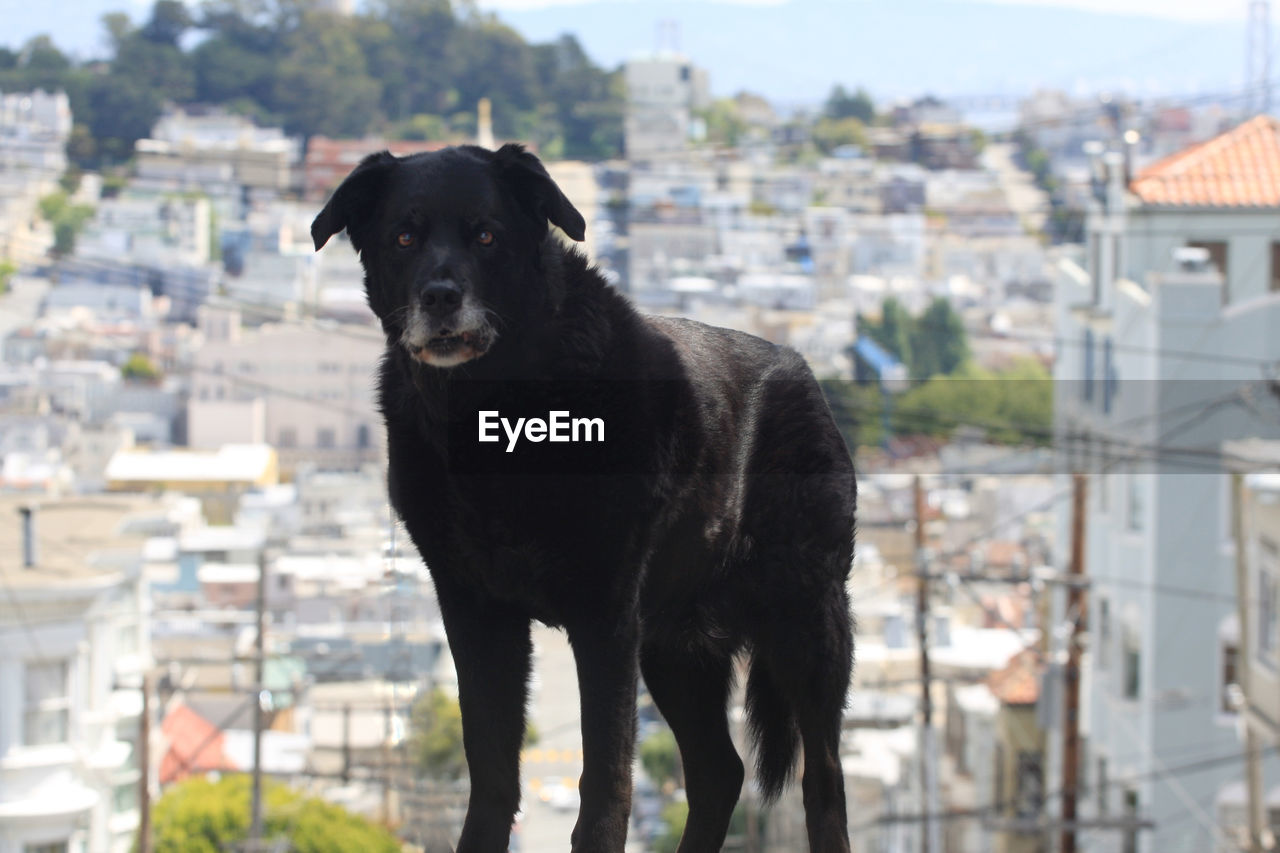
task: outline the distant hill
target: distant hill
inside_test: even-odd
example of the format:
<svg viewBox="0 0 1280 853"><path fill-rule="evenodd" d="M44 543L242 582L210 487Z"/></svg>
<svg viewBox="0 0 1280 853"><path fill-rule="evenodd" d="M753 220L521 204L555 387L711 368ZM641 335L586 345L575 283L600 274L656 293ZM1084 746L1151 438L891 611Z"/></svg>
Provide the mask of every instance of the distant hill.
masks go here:
<svg viewBox="0 0 1280 853"><path fill-rule="evenodd" d="M931 92L943 94L1021 93L1040 85L1091 91L1107 87L1143 94L1175 94L1238 89L1244 80L1244 23L1195 22L1113 15L1053 7L930 0L792 0L775 6L707 2L594 0L581 4L501 13L501 17L534 42L572 31L595 61L610 68L634 54L654 50L659 20L678 21L680 50L710 71L713 92L726 95L747 88L785 105L821 101L834 83L865 86L879 99Z"/></svg>

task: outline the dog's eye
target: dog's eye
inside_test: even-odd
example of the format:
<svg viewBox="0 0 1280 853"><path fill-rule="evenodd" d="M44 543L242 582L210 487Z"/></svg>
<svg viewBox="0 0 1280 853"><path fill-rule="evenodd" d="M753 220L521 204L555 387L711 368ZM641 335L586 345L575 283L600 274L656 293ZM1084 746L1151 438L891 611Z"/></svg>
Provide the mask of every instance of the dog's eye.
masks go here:
<svg viewBox="0 0 1280 853"><path fill-rule="evenodd" d="M402 248L407 248L411 246L415 243L415 237L413 233L408 231L405 231L398 234L396 238L397 245Z"/></svg>
<svg viewBox="0 0 1280 853"><path fill-rule="evenodd" d="M490 230L482 230L477 233L476 240L481 246L489 247L493 245L495 241L495 236Z"/></svg>

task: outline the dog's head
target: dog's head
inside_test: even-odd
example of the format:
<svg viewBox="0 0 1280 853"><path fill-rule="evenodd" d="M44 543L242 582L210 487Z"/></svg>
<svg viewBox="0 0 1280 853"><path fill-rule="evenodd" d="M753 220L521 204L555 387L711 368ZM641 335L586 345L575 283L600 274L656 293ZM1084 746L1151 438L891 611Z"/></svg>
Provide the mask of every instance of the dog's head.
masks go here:
<svg viewBox="0 0 1280 853"><path fill-rule="evenodd" d="M584 238L585 222L535 156L516 145L506 145L496 152L470 145L398 158L384 151L365 158L337 189L311 226L316 250L344 228L363 262L368 301L389 335L421 363L446 369L482 356L494 346L504 321L522 314L534 300L542 299L536 272L550 221L577 242Z"/></svg>

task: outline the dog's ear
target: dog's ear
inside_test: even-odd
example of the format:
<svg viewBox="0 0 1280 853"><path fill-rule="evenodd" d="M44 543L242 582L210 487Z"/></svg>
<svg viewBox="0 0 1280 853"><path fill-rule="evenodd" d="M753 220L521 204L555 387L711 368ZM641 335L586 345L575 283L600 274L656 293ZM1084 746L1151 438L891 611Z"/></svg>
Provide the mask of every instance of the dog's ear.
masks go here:
<svg viewBox="0 0 1280 853"><path fill-rule="evenodd" d="M325 245L330 237L346 228L352 244L358 252L362 250L363 227L371 217L378 197L385 187L386 179L398 160L386 150L366 156L334 192L326 205L314 219L311 228L311 234L317 251Z"/></svg>
<svg viewBox="0 0 1280 853"><path fill-rule="evenodd" d="M518 144L506 144L499 149L493 157L501 178L512 188L520 202L540 225L548 221L562 229L572 240L580 242L585 239L585 220L554 182L538 158Z"/></svg>

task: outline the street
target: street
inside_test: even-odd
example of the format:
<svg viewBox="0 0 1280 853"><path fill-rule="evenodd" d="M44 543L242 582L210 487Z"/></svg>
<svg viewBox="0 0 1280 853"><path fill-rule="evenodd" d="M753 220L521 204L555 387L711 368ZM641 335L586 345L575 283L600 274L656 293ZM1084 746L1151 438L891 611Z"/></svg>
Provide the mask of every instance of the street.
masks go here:
<svg viewBox="0 0 1280 853"><path fill-rule="evenodd" d="M574 659L566 636L563 632L537 625L534 630L535 658L530 709L530 718L540 735L537 744L525 750L521 770L524 815L516 835L519 843L511 849L524 853L564 853L569 847L569 839L576 820L578 807L577 786L582 767L579 697ZM628 842L627 853L641 853L645 848L634 840Z"/></svg>

